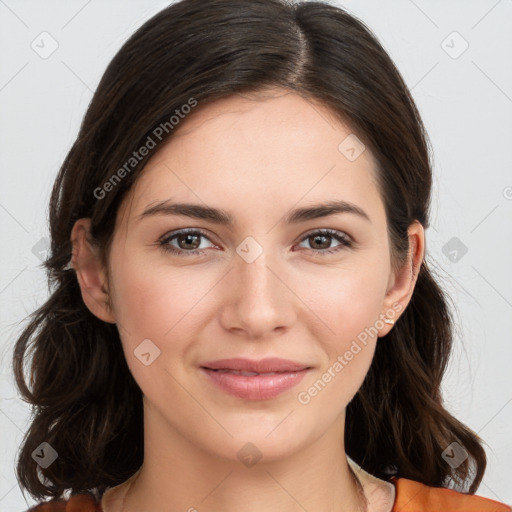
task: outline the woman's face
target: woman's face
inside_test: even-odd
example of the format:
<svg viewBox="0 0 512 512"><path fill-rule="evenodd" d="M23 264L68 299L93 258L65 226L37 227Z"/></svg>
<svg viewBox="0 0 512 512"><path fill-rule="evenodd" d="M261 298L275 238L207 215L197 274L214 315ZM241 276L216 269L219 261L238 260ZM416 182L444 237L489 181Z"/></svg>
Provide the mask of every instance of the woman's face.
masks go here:
<svg viewBox="0 0 512 512"><path fill-rule="evenodd" d="M348 128L335 121L328 111L291 92L280 91L264 99L232 96L195 111L175 128L176 134L149 162L120 208L109 259L110 296L129 368L144 394L146 429L170 439L185 441L207 453L232 460L261 456L270 461L329 438L342 443L345 408L361 385L370 366L378 338L392 328L381 321L385 315L396 320L407 301L410 283L392 272L384 206L375 182L375 163L368 149L364 149ZM286 366L252 366L266 357L292 361L305 370L266 375L261 373L287 370ZM346 205L335 212L310 208L341 201ZM235 362L213 363L230 358L244 358L248 366L241 367ZM180 214L172 211L176 203L192 205ZM251 368L258 375L241 375L237 370ZM216 366L230 371L205 369Z"/></svg>

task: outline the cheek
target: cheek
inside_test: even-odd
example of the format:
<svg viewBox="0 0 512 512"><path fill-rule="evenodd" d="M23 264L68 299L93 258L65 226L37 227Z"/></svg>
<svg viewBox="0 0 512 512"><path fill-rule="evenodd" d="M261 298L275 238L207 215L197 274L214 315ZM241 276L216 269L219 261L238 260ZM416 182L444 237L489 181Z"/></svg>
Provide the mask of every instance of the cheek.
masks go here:
<svg viewBox="0 0 512 512"><path fill-rule="evenodd" d="M147 270L147 265L137 265L126 260L116 268L114 279L116 283L114 305L116 317L131 339L155 337L161 339L167 334L171 335L172 330L178 327L180 321L197 305L208 290L208 282L204 279L198 279L199 275L191 276L190 272L181 272L177 269L161 269Z"/></svg>
<svg viewBox="0 0 512 512"><path fill-rule="evenodd" d="M201 330L199 323L204 315L200 315L201 305L208 290L214 283L209 284L207 279L198 279L200 270L195 276L178 268L149 268L146 262L138 261L123 254L111 275L115 286L113 293L114 310L125 356L127 363L134 378L146 396L156 397L162 390L162 386L169 388L175 384L170 375L185 357L190 341L194 337L194 333ZM177 404L181 399L185 407L188 397L179 397L179 392L174 399Z"/></svg>
<svg viewBox="0 0 512 512"><path fill-rule="evenodd" d="M195 267L163 266L152 267L144 258L128 257L129 250L115 256L117 262L112 273L113 287L112 296L116 318L124 339L130 339L130 345L139 343L146 338L164 339L180 331L191 317L196 321L208 315L198 315L198 311L206 309L215 316L214 308L221 308L224 294L223 285L219 280L219 273L205 265L199 265ZM287 273L285 281L293 293L289 297L289 304L281 306L297 308L297 321L310 324L316 317L323 332L317 332L320 341L329 333L338 341L342 339L346 341L374 323L380 313L387 280L384 264L355 256L351 260L329 268L309 263ZM233 293L233 281L228 280L231 284L225 294ZM287 292L284 288L283 296L286 301Z"/></svg>
<svg viewBox="0 0 512 512"><path fill-rule="evenodd" d="M321 343L324 356L322 364L309 380L304 382L298 391L297 399L300 404L307 406L306 410L321 410L326 422L334 421L335 417L343 411L353 398L363 383L373 360L377 339L374 320L378 315L377 308L370 302L360 301L359 307L352 307L352 300L338 301L338 305L341 309L338 315L333 315L332 319L328 320L331 328L335 333L326 335L324 327L321 334L315 334Z"/></svg>
<svg viewBox="0 0 512 512"><path fill-rule="evenodd" d="M319 402L334 400L340 403L348 403L362 383L371 364L379 331L383 326L380 316L388 278L385 265L377 262L363 261L329 271L330 275L307 280L302 286L302 294L307 297L307 305L318 319L312 337L321 343L325 356L320 374L323 383L318 383L317 388L321 390L324 383L330 391L323 393Z"/></svg>
<svg viewBox="0 0 512 512"><path fill-rule="evenodd" d="M143 340L149 339L168 356L157 362L160 364L181 360L186 354L189 342L212 322L219 310L234 291L233 278L222 281L222 274L207 265L188 266L150 265L148 259L129 250L118 251L112 253L112 261L116 262L112 269L112 299L120 333L129 366L138 372L141 363L134 358L134 352ZM292 293L283 288L283 302L275 304L279 308L294 308L297 325L288 326L292 331L303 328L317 347L311 349L323 352L326 367L349 350L356 351L352 341L358 339L362 349L343 373L359 372L371 362L373 350L364 349L364 341L372 348L372 335L368 331L378 318L381 309L386 276L384 258L353 255L354 257L334 266L316 265L310 262L287 272L284 280Z"/></svg>
<svg viewBox="0 0 512 512"><path fill-rule="evenodd" d="M155 265L154 261L143 251L136 247L131 247L127 244L120 243L113 245L111 256L112 293L114 312L123 346L129 366L137 370L140 364L134 357L134 352L143 341L148 339L162 352L176 356L185 348L186 337L178 335L190 316L194 316L195 308L207 291L208 282L203 272L198 268L195 274L189 270L175 266L164 264ZM164 358L156 359L160 365Z"/></svg>
<svg viewBox="0 0 512 512"><path fill-rule="evenodd" d="M349 341L365 328L374 325L381 312L388 279L388 270L384 264L373 261L354 261L333 269L318 271L316 277L303 278L300 290L301 296L306 298L307 305L320 319L329 333L337 340Z"/></svg>

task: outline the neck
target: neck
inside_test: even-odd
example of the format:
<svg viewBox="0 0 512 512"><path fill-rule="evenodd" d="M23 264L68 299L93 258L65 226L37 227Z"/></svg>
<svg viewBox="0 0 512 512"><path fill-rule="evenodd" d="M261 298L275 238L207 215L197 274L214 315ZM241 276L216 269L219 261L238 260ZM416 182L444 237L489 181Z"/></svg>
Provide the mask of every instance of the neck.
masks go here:
<svg viewBox="0 0 512 512"><path fill-rule="evenodd" d="M206 509L210 512L258 512L262 511L299 512L310 510L317 512L365 512L369 510L363 486L359 480L361 473L357 465L351 467L344 450L343 439L344 418L332 429L314 443L289 456L265 463L259 462L249 467L234 459L222 459L191 444L165 423L152 416L145 421L145 452L144 463L138 471L114 498L113 494L102 502L105 512L130 512L144 510L160 511L179 510L194 511Z"/></svg>

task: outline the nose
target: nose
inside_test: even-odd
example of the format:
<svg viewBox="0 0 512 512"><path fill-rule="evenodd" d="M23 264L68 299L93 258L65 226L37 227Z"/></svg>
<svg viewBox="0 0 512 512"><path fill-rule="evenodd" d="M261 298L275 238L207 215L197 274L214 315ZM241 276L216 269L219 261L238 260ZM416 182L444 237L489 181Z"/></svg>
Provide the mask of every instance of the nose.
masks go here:
<svg viewBox="0 0 512 512"><path fill-rule="evenodd" d="M283 265L270 255L270 251L265 250L253 261L247 260L236 254L232 263L233 267L224 280L222 303L220 314L220 320L223 328L235 334L252 339L260 339L278 332L284 333L292 326L296 319L296 304L297 298L287 283Z"/></svg>

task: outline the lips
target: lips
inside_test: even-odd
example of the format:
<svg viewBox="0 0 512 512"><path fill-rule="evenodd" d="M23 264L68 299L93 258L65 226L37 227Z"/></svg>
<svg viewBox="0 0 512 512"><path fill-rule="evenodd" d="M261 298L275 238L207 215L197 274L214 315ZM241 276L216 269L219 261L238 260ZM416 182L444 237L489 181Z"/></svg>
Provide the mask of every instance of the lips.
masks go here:
<svg viewBox="0 0 512 512"><path fill-rule="evenodd" d="M266 373L271 373L294 372L303 370L309 367L307 365L289 360L278 358L268 358L257 361L241 358L232 358L230 359L226 359L208 362L201 365L203 367L213 370L228 370L243 372L249 372L261 374Z"/></svg>
<svg viewBox="0 0 512 512"><path fill-rule="evenodd" d="M203 374L207 375L208 379L223 391L235 396L248 400L264 400L273 398L298 384L309 370L309 366L292 361L276 358L269 358L258 361L240 358L234 358L204 363L201 367Z"/></svg>
<svg viewBox="0 0 512 512"><path fill-rule="evenodd" d="M279 373L285 373L283 372L257 372L243 371L231 369L215 369L211 370L220 373L229 373L237 375L249 376L264 375L275 375Z"/></svg>

